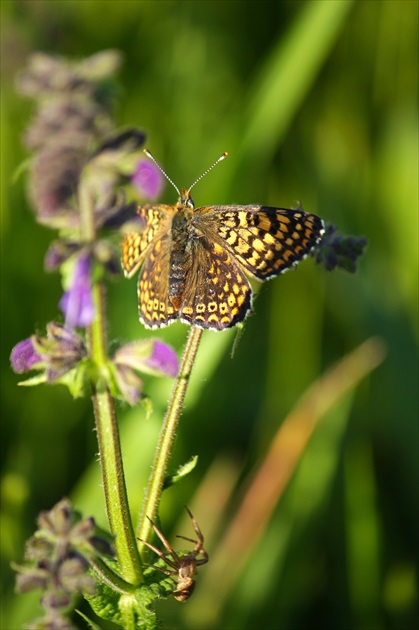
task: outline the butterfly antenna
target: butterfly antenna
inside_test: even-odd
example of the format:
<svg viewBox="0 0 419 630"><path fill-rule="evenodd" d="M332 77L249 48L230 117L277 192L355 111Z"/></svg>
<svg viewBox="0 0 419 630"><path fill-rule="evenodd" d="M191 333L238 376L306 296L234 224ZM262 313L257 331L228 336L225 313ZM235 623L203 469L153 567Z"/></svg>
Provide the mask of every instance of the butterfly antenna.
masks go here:
<svg viewBox="0 0 419 630"><path fill-rule="evenodd" d="M225 159L228 155L228 152L224 152L213 164L198 177L188 189L189 191L207 174L221 161Z"/></svg>
<svg viewBox="0 0 419 630"><path fill-rule="evenodd" d="M149 151L148 149L144 149L144 153L152 160L160 171L169 182L170 182L177 192L180 197L180 193L181 194L178 188L175 184L170 178L159 164L154 157Z"/></svg>

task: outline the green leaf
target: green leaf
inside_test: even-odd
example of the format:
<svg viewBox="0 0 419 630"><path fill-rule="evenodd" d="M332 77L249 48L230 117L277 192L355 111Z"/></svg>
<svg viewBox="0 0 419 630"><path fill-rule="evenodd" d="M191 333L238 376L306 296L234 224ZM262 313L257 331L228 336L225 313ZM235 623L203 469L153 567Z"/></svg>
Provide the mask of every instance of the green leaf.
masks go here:
<svg viewBox="0 0 419 630"><path fill-rule="evenodd" d="M166 577L162 577L158 582L154 582L150 584L142 586L136 593L136 597L142 621L144 625L140 626L141 630L155 630L159 625L155 612L151 607L155 600L164 599L168 597L173 593L174 588L173 579ZM152 574L160 578L165 574L163 574L151 568L145 575L146 579Z"/></svg>
<svg viewBox="0 0 419 630"><path fill-rule="evenodd" d="M174 589L173 581L157 571L151 568L146 573L159 581L147 585L143 585L132 594L126 594L122 595L111 590L107 585L99 584L97 593L93 596L85 596L87 600L95 613L100 617L120 625L126 630L155 630L159 626L155 611L151 607L155 600L166 598L172 594Z"/></svg>
<svg viewBox="0 0 419 630"><path fill-rule="evenodd" d="M24 159L17 167L13 173L12 176L12 184L16 184L19 179L28 171L30 166L33 161L33 157L29 157L25 159Z"/></svg>
<svg viewBox="0 0 419 630"><path fill-rule="evenodd" d="M171 486L180 481L189 474L193 471L197 464L199 456L195 455L187 462L179 467L175 474L166 476L163 485L163 490L164 490Z"/></svg>
<svg viewBox="0 0 419 630"><path fill-rule="evenodd" d="M47 382L46 373L42 372L27 379L18 383L19 386L25 386L27 387L34 386Z"/></svg>
<svg viewBox="0 0 419 630"><path fill-rule="evenodd" d="M146 414L146 420L147 420L151 417L153 410L153 405L152 401L150 397L146 395L142 395L140 401L142 404L145 410Z"/></svg>
<svg viewBox="0 0 419 630"><path fill-rule="evenodd" d="M92 630L102 630L100 626L95 623L84 614L80 611L77 609L74 611L83 618Z"/></svg>
<svg viewBox="0 0 419 630"><path fill-rule="evenodd" d="M103 619L111 620L115 623L122 625L122 619L118 604L120 598L120 594L114 591L108 586L102 583L98 583L97 591L95 595L85 595L85 598L89 603L92 609L97 615Z"/></svg>
<svg viewBox="0 0 419 630"><path fill-rule="evenodd" d="M79 398L84 396L86 391L87 372L89 365L89 361L85 359L79 362L76 368L67 373L61 378L56 381L66 385L74 398Z"/></svg>

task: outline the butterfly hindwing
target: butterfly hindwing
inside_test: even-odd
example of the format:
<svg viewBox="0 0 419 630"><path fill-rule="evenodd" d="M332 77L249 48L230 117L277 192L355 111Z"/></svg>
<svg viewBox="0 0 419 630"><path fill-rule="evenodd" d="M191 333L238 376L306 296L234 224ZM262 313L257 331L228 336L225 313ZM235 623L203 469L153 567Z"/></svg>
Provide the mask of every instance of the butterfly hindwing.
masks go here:
<svg viewBox="0 0 419 630"><path fill-rule="evenodd" d="M214 330L222 330L235 325L244 319L251 307L251 290L248 280L229 252L215 241L210 241L203 235L202 238L192 239L186 252L187 259L184 264L189 268L180 313L181 320L187 323Z"/></svg>
<svg viewBox="0 0 419 630"><path fill-rule="evenodd" d="M162 327L168 325L177 319L180 314L174 308L169 298L170 241L169 234L163 234L156 238L148 254L140 272L138 283L138 299L139 315L140 319L145 326L149 328L153 328Z"/></svg>

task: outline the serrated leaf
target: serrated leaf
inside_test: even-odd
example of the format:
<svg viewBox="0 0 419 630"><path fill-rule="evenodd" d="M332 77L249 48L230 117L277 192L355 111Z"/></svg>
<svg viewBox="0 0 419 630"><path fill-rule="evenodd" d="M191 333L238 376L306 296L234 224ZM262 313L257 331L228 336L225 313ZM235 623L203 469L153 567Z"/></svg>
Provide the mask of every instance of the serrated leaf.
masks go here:
<svg viewBox="0 0 419 630"><path fill-rule="evenodd" d="M174 588L173 581L169 578L165 577L157 582L142 586L141 588L136 591L136 599L138 603L140 616L144 625L140 626L141 630L155 630L159 625L156 614L152 607L155 600L165 599L173 593ZM158 576L160 578L161 574L160 572ZM154 574L159 572L153 571Z"/></svg>
<svg viewBox="0 0 419 630"><path fill-rule="evenodd" d="M120 594L114 591L105 584L99 582L97 586L97 592L93 595L85 595L85 598L89 603L92 609L97 615L103 619L111 620L115 623L120 624L122 623L121 615L118 604L120 598Z"/></svg>
<svg viewBox="0 0 419 630"><path fill-rule="evenodd" d="M132 595L126 594L122 595L113 591L106 585L101 582L98 586L98 592L94 595L85 595L86 599L97 616L122 626L124 629L147 630L156 630L159 624L155 612L152 608L154 601L166 598L172 594L174 589L173 581L155 570L151 569L145 573L151 574L159 581L139 587Z"/></svg>

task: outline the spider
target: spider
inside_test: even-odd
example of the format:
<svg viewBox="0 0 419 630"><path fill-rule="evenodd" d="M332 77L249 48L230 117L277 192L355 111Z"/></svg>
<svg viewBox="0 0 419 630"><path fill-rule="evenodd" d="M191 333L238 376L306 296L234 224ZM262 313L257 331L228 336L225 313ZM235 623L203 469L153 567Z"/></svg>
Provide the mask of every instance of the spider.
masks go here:
<svg viewBox="0 0 419 630"><path fill-rule="evenodd" d="M182 602L187 600L192 594L195 587L195 583L192 579L197 570L197 566L202 565L208 562L208 555L203 547L204 539L197 522L195 518L187 507L185 507L190 517L198 539L197 541L180 535L176 537L195 543L195 547L190 553L180 556L176 553L162 533L151 519L149 519L155 532L172 558L167 557L162 551L152 544L140 539L139 540L158 555L172 570L158 567L154 565L148 565L168 575L177 577L177 583L176 588L173 592L175 599ZM196 559L201 554L202 558Z"/></svg>

